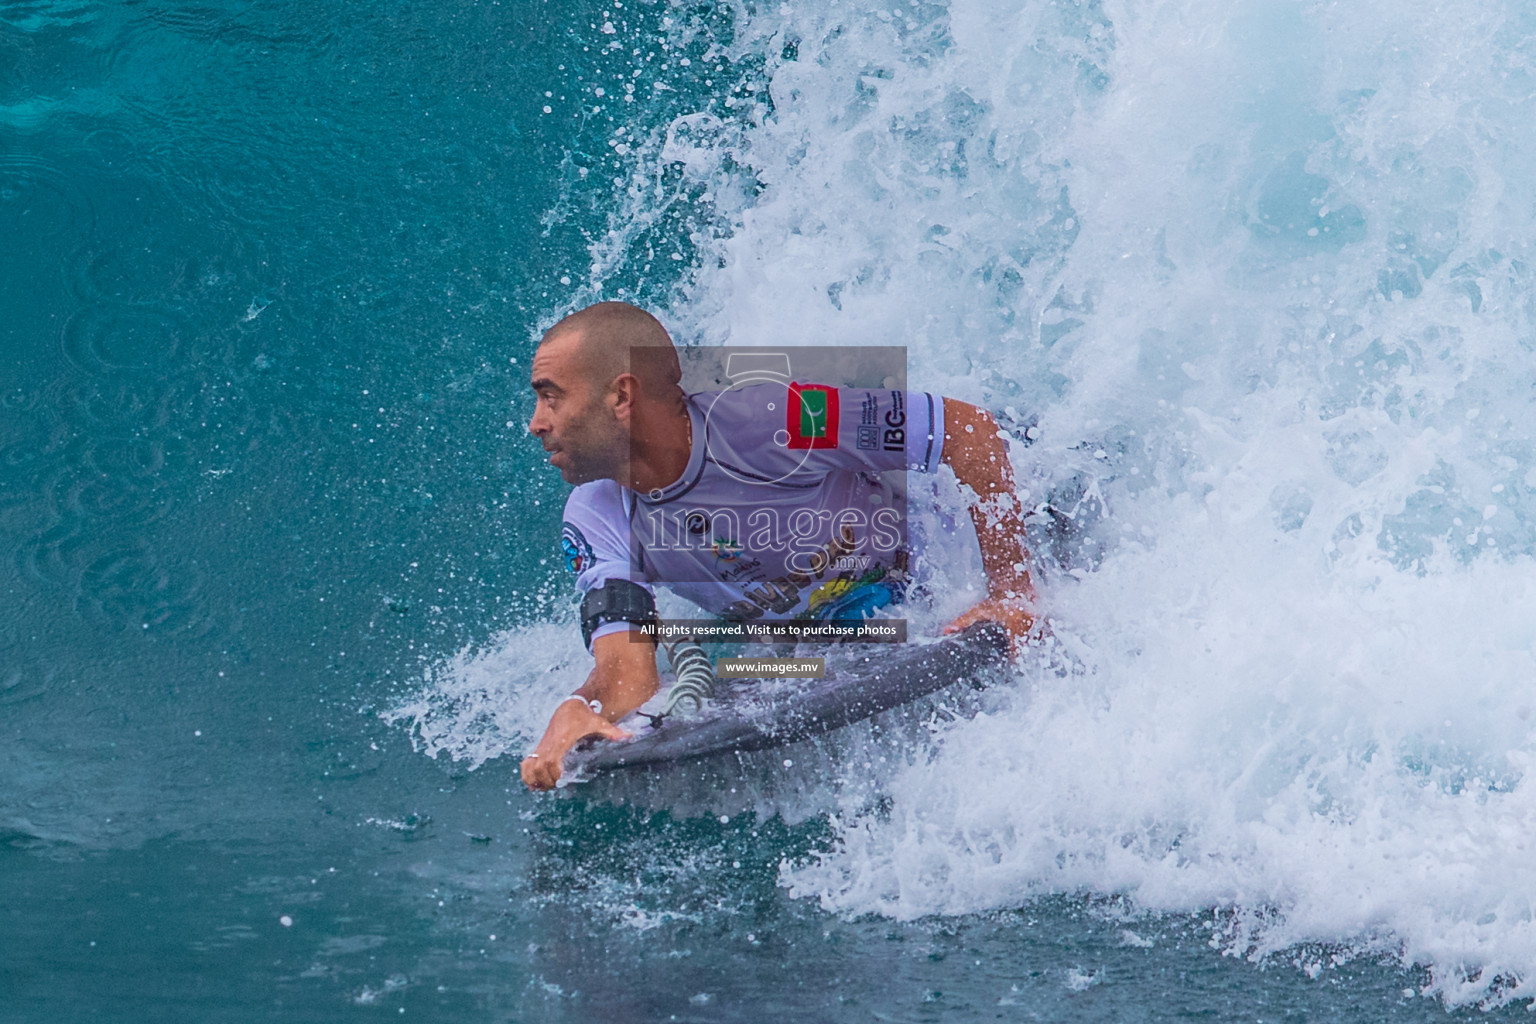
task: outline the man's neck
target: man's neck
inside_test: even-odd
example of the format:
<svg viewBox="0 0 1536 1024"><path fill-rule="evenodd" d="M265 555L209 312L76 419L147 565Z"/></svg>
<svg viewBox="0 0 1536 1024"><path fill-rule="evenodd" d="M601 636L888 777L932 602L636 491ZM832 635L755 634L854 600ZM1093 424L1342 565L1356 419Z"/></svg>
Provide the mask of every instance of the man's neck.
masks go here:
<svg viewBox="0 0 1536 1024"><path fill-rule="evenodd" d="M631 425L631 457L628 469L629 480L620 482L638 493L648 493L666 488L679 480L689 465L692 449L692 422L685 404L680 408L667 409Z"/></svg>

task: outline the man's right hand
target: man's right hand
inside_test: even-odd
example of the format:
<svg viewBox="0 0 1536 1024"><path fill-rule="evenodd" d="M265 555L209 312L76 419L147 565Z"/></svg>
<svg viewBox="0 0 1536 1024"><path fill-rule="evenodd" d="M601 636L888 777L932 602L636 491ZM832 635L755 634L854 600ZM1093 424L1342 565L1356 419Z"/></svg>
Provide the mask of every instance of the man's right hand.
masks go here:
<svg viewBox="0 0 1536 1024"><path fill-rule="evenodd" d="M631 738L629 734L592 710L585 700L566 699L556 710L536 750L521 762L521 775L525 785L534 790L548 790L555 786L562 774L564 757L577 742L592 735L613 741Z"/></svg>

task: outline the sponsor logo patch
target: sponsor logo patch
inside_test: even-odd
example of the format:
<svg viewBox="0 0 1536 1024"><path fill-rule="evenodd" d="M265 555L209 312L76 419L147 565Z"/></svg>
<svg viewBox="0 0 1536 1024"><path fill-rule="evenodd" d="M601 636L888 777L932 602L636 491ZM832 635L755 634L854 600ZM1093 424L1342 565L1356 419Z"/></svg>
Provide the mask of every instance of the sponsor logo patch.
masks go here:
<svg viewBox="0 0 1536 1024"><path fill-rule="evenodd" d="M892 407L884 416L886 428L883 432L883 449L889 451L902 451L905 446L905 433L906 418L904 406L904 393L898 390L891 391Z"/></svg>
<svg viewBox="0 0 1536 1024"><path fill-rule="evenodd" d="M569 570L579 575L596 562L591 546L577 527L568 522L563 524L561 538L562 552Z"/></svg>
<svg viewBox="0 0 1536 1024"><path fill-rule="evenodd" d="M824 385L791 383L788 388L790 397L786 411L786 427L789 437L787 447L791 449L826 449L838 447L839 410L837 389Z"/></svg>

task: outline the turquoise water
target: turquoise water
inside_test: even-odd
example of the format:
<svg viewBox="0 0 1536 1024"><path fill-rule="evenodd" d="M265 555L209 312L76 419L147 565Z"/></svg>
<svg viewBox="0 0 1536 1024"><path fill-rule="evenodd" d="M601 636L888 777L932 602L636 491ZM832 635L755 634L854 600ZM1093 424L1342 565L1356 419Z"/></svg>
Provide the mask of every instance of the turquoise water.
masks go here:
<svg viewBox="0 0 1536 1024"><path fill-rule="evenodd" d="M0 2L0 944L0 1021L412 1018L519 1020L1356 1020L1523 1019L1536 968L1529 838L1536 823L1534 523L1531 80L1536 25L1518 4L1407 13L1395 5L974 3L877 5L96 3ZM564 487L525 435L527 361L542 325L599 296L651 303L688 342L907 344L912 381L1039 424L1015 466L1032 494L1077 487L1111 510L1091 526L1103 563L1044 589L1055 640L1025 658L1013 684L790 754L692 770L651 785L580 785L537 799L516 785L516 760L583 669L557 537ZM957 537L929 620L961 607L976 566Z"/></svg>

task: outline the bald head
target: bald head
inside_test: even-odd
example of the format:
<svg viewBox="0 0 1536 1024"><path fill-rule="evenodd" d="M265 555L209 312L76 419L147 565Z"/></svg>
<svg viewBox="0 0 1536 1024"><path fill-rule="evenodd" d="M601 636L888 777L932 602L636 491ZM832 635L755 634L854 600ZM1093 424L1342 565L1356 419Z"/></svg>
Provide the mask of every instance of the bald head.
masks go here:
<svg viewBox="0 0 1536 1024"><path fill-rule="evenodd" d="M540 348L557 345L571 356L584 377L599 387L605 387L626 372L635 376L647 397L658 399L680 397L681 370L673 342L662 324L651 314L629 303L610 301L589 306L562 319L544 334Z"/></svg>

